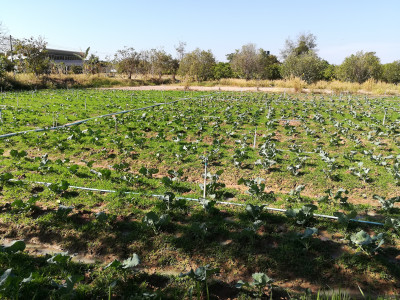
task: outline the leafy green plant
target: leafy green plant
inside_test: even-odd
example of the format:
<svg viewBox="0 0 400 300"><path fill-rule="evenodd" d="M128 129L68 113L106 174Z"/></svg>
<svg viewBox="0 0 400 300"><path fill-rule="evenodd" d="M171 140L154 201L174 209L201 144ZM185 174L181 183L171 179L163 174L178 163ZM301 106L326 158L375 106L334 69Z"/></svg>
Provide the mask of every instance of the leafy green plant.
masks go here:
<svg viewBox="0 0 400 300"><path fill-rule="evenodd" d="M197 299L201 299L202 292L202 288L201 285L204 285L204 287L206 291L206 299L209 300L210 298L208 286L208 279L214 274L219 273L219 268L211 268L210 265L208 265L197 267L196 270L191 269L189 272L180 274L179 277L188 277L194 281L196 289L197 295ZM189 293L192 294L192 288Z"/></svg>
<svg viewBox="0 0 400 300"><path fill-rule="evenodd" d="M17 199L11 203L11 206L19 210L30 211L28 210L33 210L37 207L35 205L39 198L38 195L33 195L26 201L25 202L21 199Z"/></svg>
<svg viewBox="0 0 400 300"><path fill-rule="evenodd" d="M27 156L27 152L23 150L20 151L13 149L10 152L10 156L14 158L19 160L20 159Z"/></svg>
<svg viewBox="0 0 400 300"><path fill-rule="evenodd" d="M300 209L287 209L285 213L285 215L289 217L290 218L294 218L297 224L302 225L304 225L310 221L313 217L313 213L317 208L317 206L310 204L306 204Z"/></svg>
<svg viewBox="0 0 400 300"><path fill-rule="evenodd" d="M145 167L143 167L139 169L139 173L148 178L152 178L153 175L159 172L159 170L155 168L149 168L149 169Z"/></svg>
<svg viewBox="0 0 400 300"><path fill-rule="evenodd" d="M5 172L7 173L4 173L0 174L0 183L3 185L8 182L8 181L14 177L11 173Z"/></svg>
<svg viewBox="0 0 400 300"><path fill-rule="evenodd" d="M368 254L372 254L378 251L380 247L384 244L384 234L382 233L378 233L380 234L374 236L370 236L369 234L362 230L357 233L351 235L350 239L351 243L361 250L365 253Z"/></svg>
<svg viewBox="0 0 400 300"><path fill-rule="evenodd" d="M393 218L388 217L385 221L385 226L388 228L393 228L399 235L400 231L400 218Z"/></svg>
<svg viewBox="0 0 400 300"><path fill-rule="evenodd" d="M121 263L120 261L116 259L111 262L104 267L104 269L112 268L117 269L131 269L137 267L140 263L140 259L139 257L135 252L132 256L125 260L124 259Z"/></svg>
<svg viewBox="0 0 400 300"><path fill-rule="evenodd" d="M234 166L239 168L243 168L243 163L245 160L249 158L249 157L248 153L246 149L235 149L233 156L232 155Z"/></svg>
<svg viewBox="0 0 400 300"><path fill-rule="evenodd" d="M16 241L11 242L9 246L0 246L0 252L13 253L19 252L20 251L24 251L26 247L26 245L24 241L20 240L16 240Z"/></svg>
<svg viewBox="0 0 400 300"><path fill-rule="evenodd" d="M66 191L70 185L66 180L61 180L61 182L57 183L53 183L47 186L53 192L57 194L62 194Z"/></svg>
<svg viewBox="0 0 400 300"><path fill-rule="evenodd" d="M269 193L265 192L265 186L264 179L260 178L252 179L248 179L240 178L238 182L238 184L243 184L247 186L248 188L248 194L249 194L254 198L260 201L263 201L274 200L275 198L273 193Z"/></svg>
<svg viewBox="0 0 400 300"><path fill-rule="evenodd" d="M67 206L60 204L58 208L56 213L59 218L61 219L65 219L68 215L74 208L73 206Z"/></svg>
<svg viewBox="0 0 400 300"><path fill-rule="evenodd" d="M370 169L368 168L363 167L363 162L359 162L357 167L350 167L349 169L351 173L352 174L356 176L365 183L370 182L371 180L371 178L369 176Z"/></svg>
<svg viewBox="0 0 400 300"><path fill-rule="evenodd" d="M318 234L318 230L319 229L315 228L306 227L305 231L303 233L299 234L298 235L298 239L299 241L307 251L311 248L311 244L312 242L313 236Z"/></svg>
<svg viewBox="0 0 400 300"><path fill-rule="evenodd" d="M342 205L347 205L348 196L343 196L349 193L349 192L347 189L339 188L336 193L332 193L334 192L330 189L328 189L325 191L326 195L322 196L317 200L320 202L325 203L329 203L333 202Z"/></svg>
<svg viewBox="0 0 400 300"><path fill-rule="evenodd" d="M111 170L107 169L100 169L97 171L93 169L91 169L90 172L96 175L97 175L98 178L106 180L110 179L111 175Z"/></svg>
<svg viewBox="0 0 400 300"><path fill-rule="evenodd" d="M210 172L207 173L206 178L208 183L206 183L206 196L207 196L211 199L221 199L223 195L223 191L219 190L225 187L225 184L218 181L223 172L223 170L218 170L215 174L211 174ZM200 188L204 191L204 184L199 184Z"/></svg>
<svg viewBox="0 0 400 300"><path fill-rule="evenodd" d="M152 212L147 213L143 218L141 222L153 230L156 234L163 228L170 223L170 219L169 215L165 214L159 216L154 212L150 211Z"/></svg>
<svg viewBox="0 0 400 300"><path fill-rule="evenodd" d="M400 202L400 197L393 197L389 199L385 199L385 197L382 197L378 195L373 195L373 199L375 199L379 201L383 210L388 212L392 211L396 202Z"/></svg>
<svg viewBox="0 0 400 300"><path fill-rule="evenodd" d="M346 214L342 212L334 212L333 215L337 217L338 223L340 224L347 230L349 224L351 220L356 218L357 214L357 212L355 211L351 211L350 213Z"/></svg>
<svg viewBox="0 0 400 300"><path fill-rule="evenodd" d="M260 206L251 204L247 204L245 210L246 208L246 211L254 220L255 221L260 219L261 215L263 210L266 205L262 205Z"/></svg>
<svg viewBox="0 0 400 300"><path fill-rule="evenodd" d="M261 299L264 294L264 289L267 287L271 288L272 284L274 280L264 273L253 273L252 275L253 281L251 282L245 282L241 280L239 280L235 286L235 287L239 289L248 288L252 290L253 290L253 296L257 297L257 298ZM272 298L272 293L271 296Z"/></svg>
<svg viewBox="0 0 400 300"><path fill-rule="evenodd" d="M201 198L199 200L200 203L203 207L206 212L210 214L215 214L219 212L219 210L215 207L216 201L214 200L209 200Z"/></svg>
<svg viewBox="0 0 400 300"><path fill-rule="evenodd" d="M289 200L296 201L301 201L301 195L300 195L303 190L304 190L305 186L306 185L299 185L289 192Z"/></svg>

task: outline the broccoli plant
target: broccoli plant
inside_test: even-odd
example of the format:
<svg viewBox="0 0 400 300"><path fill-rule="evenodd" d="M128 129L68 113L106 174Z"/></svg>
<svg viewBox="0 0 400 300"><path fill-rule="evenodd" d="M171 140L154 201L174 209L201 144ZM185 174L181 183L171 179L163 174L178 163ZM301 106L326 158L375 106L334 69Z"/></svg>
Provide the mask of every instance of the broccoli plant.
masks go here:
<svg viewBox="0 0 400 300"><path fill-rule="evenodd" d="M354 162L355 160L355 155L359 152L355 151L353 151L353 150L349 152L344 154L343 157L351 162Z"/></svg>
<svg viewBox="0 0 400 300"><path fill-rule="evenodd" d="M400 218L392 218L388 217L385 221L385 227L389 228L393 228L399 235L400 231Z"/></svg>
<svg viewBox="0 0 400 300"><path fill-rule="evenodd" d="M170 219L169 215L165 214L161 215L160 217L155 213L151 211L145 215L142 220L142 223L153 230L156 235L163 227L164 227L169 224L170 220Z"/></svg>
<svg viewBox="0 0 400 300"><path fill-rule="evenodd" d="M272 284L274 280L264 273L253 273L252 275L253 281L251 282L245 282L241 280L239 280L235 286L239 289L247 288L253 290L253 296L261 299L264 294L264 290L266 287L271 288Z"/></svg>
<svg viewBox="0 0 400 300"><path fill-rule="evenodd" d="M251 204L247 204L245 209L249 216L250 215L253 219L255 221L260 220L261 216L263 210L266 205L262 205L260 206Z"/></svg>
<svg viewBox="0 0 400 300"><path fill-rule="evenodd" d="M10 243L10 245L6 246L0 246L0 252L11 253L16 253L20 251L24 251L26 247L26 245L24 241L20 240L15 240Z"/></svg>
<svg viewBox="0 0 400 300"><path fill-rule="evenodd" d="M219 189L226 187L225 186L225 184L218 181L224 170L220 170L215 173L216 174L212 174L209 172L207 173L206 178L208 182L207 184L206 182L206 196L207 196L211 199L221 199L224 192ZM204 191L204 184L199 184L200 188ZM204 178L204 173L203 176Z"/></svg>
<svg viewBox="0 0 400 300"><path fill-rule="evenodd" d="M201 198L199 200L200 203L203 207L206 212L210 214L215 214L219 212L219 210L215 207L216 201L213 200L209 200Z"/></svg>
<svg viewBox="0 0 400 300"><path fill-rule="evenodd" d="M47 186L53 192L57 194L63 194L68 188L70 184L66 181L62 179L60 183L53 183Z"/></svg>
<svg viewBox="0 0 400 300"><path fill-rule="evenodd" d="M387 168L390 173L392 173L393 176L396 182L396 185L400 185L400 163L398 162L397 162L393 164L392 168Z"/></svg>
<svg viewBox="0 0 400 300"><path fill-rule="evenodd" d="M18 160L27 156L27 152L23 150L20 151L13 149L10 152L10 156Z"/></svg>
<svg viewBox="0 0 400 300"><path fill-rule="evenodd" d="M173 208L185 209L186 207L186 200L184 199L176 198L175 194L171 192L167 192L163 195L161 195L157 198L161 199L164 203L167 210L169 210Z"/></svg>
<svg viewBox="0 0 400 300"><path fill-rule="evenodd" d="M91 169L90 172L96 175L97 175L97 177L103 180L107 180L111 178L111 170L107 169L101 169L98 171L97 171L93 169Z"/></svg>
<svg viewBox="0 0 400 300"><path fill-rule="evenodd" d="M400 202L400 197L393 197L389 199L385 199L385 197L382 197L377 195L373 195L373 199L375 199L379 201L383 210L388 212L392 211L396 202Z"/></svg>
<svg viewBox="0 0 400 300"><path fill-rule="evenodd" d="M209 264L204 266L200 266L195 270L191 269L189 272L180 274L179 277L188 277L194 281L198 300L201 299L202 291L202 286L203 284L206 291L206 299L208 300L210 299L208 285L208 279L214 274L219 273L219 268L211 268ZM193 288L193 286L190 290L190 295L192 294Z"/></svg>
<svg viewBox="0 0 400 300"><path fill-rule="evenodd" d="M285 215L289 217L290 218L294 218L297 224L301 225L305 225L307 223L312 219L314 214L313 213L317 208L317 206L310 204L306 204L300 209L287 209L285 213Z"/></svg>
<svg viewBox="0 0 400 300"><path fill-rule="evenodd" d="M0 174L0 184L3 185L8 182L10 182L8 181L14 177L11 173L5 172L7 173L4 173Z"/></svg>
<svg viewBox="0 0 400 300"><path fill-rule="evenodd" d="M338 163L337 163L335 158L330 158L325 152L321 151L320 154L322 160L325 164L325 169L324 167L323 171L327 178L333 179L335 176L334 171L338 169L339 167Z"/></svg>
<svg viewBox="0 0 400 300"><path fill-rule="evenodd" d="M357 212L355 211L351 211L350 213L346 214L342 212L334 212L333 214L336 218L337 216L338 223L340 224L347 230L349 224L351 220L352 220L357 217Z"/></svg>
<svg viewBox="0 0 400 300"><path fill-rule="evenodd" d="M121 262L120 261L116 259L111 262L104 267L103 269L109 269L107 268L118 269L131 269L136 267L140 264L140 260L138 255L134 253L132 256L125 260Z"/></svg>
<svg viewBox="0 0 400 300"><path fill-rule="evenodd" d="M239 168L243 168L243 163L247 158L248 160L249 156L246 150L247 149L236 149L234 152L233 157L232 155L234 166Z"/></svg>
<svg viewBox="0 0 400 300"><path fill-rule="evenodd" d="M261 165L263 169L268 170L270 170L270 168L277 164L277 161L276 161L272 159L266 158L261 158L263 159L259 159L253 164L257 165Z"/></svg>
<svg viewBox="0 0 400 300"><path fill-rule="evenodd" d="M34 194L36 195L31 196L28 200L24 202L23 200L19 199L14 200L11 204L12 207L18 210L30 211L35 209L37 208L35 205L39 198L38 195Z"/></svg>
<svg viewBox="0 0 400 300"><path fill-rule="evenodd" d="M301 201L301 198L300 193L304 190L305 186L306 185L299 185L289 192L289 200L296 201Z"/></svg>
<svg viewBox="0 0 400 300"><path fill-rule="evenodd" d="M339 188L335 194L334 194L332 190L330 189L325 190L325 195L320 197L318 200L319 202L328 203L334 202L339 204L342 205L347 205L347 203L348 197L343 195L347 195L349 192L347 189Z"/></svg>
<svg viewBox="0 0 400 300"><path fill-rule="evenodd" d="M302 165L300 164L290 164L287 168L288 171L294 176L299 176L301 172L300 170L302 167Z"/></svg>
<svg viewBox="0 0 400 300"><path fill-rule="evenodd" d="M307 251L311 248L311 244L312 242L313 236L318 234L318 230L317 228L313 228L307 227L303 233L302 234L298 234L298 240L303 246Z"/></svg>
<svg viewBox="0 0 400 300"><path fill-rule="evenodd" d="M370 255L378 251L380 247L384 244L384 238L383 240L384 234L382 233L378 233L380 234L374 236L370 236L369 234L362 230L357 233L351 235L350 240L352 244L365 253Z"/></svg>
<svg viewBox="0 0 400 300"><path fill-rule="evenodd" d="M152 178L153 175L159 172L159 170L155 168L149 168L149 169L145 167L143 167L139 169L139 173L148 178Z"/></svg>
<svg viewBox="0 0 400 300"><path fill-rule="evenodd" d="M264 181L266 181L262 178L258 178L250 180L242 178L240 178L238 182L238 184L243 184L247 186L248 187L248 191L247 192L254 198L260 201L264 201L273 200L275 199L273 193L269 193L265 192L265 185Z"/></svg>
<svg viewBox="0 0 400 300"><path fill-rule="evenodd" d="M356 176L365 183L371 181L371 177L370 179L369 174L370 169L368 168L363 167L363 162L359 162L357 167L350 167L349 169L351 173L352 174Z"/></svg>

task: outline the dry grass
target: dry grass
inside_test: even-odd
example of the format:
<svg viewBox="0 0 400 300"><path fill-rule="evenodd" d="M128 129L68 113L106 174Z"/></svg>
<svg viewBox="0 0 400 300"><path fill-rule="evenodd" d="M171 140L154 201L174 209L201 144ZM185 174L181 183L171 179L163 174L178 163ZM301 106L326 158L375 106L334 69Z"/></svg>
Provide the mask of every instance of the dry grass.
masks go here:
<svg viewBox="0 0 400 300"><path fill-rule="evenodd" d="M187 90L192 86L214 87L219 86L236 87L279 88L292 89L296 92L329 93L333 93L337 94L342 93L358 93L376 95L400 95L400 85L390 84L380 81L368 80L362 84L356 83L344 82L336 80L330 81L319 81L312 84L308 84L299 78L294 78L278 80L255 80L235 79L233 78L202 82L189 82L178 77L178 82L174 83L172 81L171 76L164 76L160 79L149 76L135 76L132 80L120 75L114 77L110 77L105 74L98 74L94 75L88 74L52 75L38 78L31 74L17 74L14 82L15 88L54 88L77 87L87 88L90 87L121 87L130 86L170 84L175 85L183 85ZM9 74L9 78L12 78L12 74Z"/></svg>
<svg viewBox="0 0 400 300"><path fill-rule="evenodd" d="M94 74L96 75L88 74L61 74L37 77L33 74L24 73L20 74L15 74L15 81L12 74L10 74L8 76L15 89L22 88L20 89L43 88L65 88L70 87L86 88L109 87L117 87L132 86L149 85L170 84L172 80L168 77L162 78L161 80L147 76L143 77L138 76L132 79L121 76L110 77L106 74Z"/></svg>
<svg viewBox="0 0 400 300"><path fill-rule="evenodd" d="M362 84L356 83L337 81L339 80L327 81L319 81L312 84L308 84L299 78L295 78L278 80L249 80L247 81L243 79L222 79L219 81L213 81L214 85L225 86L250 87L269 87L292 88L297 92L305 91L306 90L310 92L321 93L327 93L331 92L336 94L343 93L350 93L354 94L357 93L377 95L400 95L400 85L391 84L380 81L376 81L371 79Z"/></svg>

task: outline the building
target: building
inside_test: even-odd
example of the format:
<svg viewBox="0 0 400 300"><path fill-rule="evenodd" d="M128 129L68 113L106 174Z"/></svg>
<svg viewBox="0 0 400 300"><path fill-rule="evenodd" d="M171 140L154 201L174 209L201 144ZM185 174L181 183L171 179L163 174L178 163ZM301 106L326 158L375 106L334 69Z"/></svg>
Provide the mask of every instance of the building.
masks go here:
<svg viewBox="0 0 400 300"><path fill-rule="evenodd" d="M55 49L48 49L47 47L47 54L49 58L57 64L63 63L67 68L68 68L72 66L78 66L83 67L84 57L84 52L79 52L63 50Z"/></svg>

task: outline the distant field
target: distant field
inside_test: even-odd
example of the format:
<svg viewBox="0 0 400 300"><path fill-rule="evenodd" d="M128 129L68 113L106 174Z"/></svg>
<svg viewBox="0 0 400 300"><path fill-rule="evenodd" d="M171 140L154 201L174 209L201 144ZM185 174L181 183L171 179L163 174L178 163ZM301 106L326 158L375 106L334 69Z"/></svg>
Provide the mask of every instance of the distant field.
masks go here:
<svg viewBox="0 0 400 300"><path fill-rule="evenodd" d="M0 94L1 123L0 136L0 229L4 247L0 252L0 274L6 276L0 295L8 298L60 297L84 299L129 296L135 299L181 299L201 295L205 299L248 299L273 295L278 298L317 292L336 293L340 290L359 298L362 292L373 296L400 294L400 268L400 186L400 98L392 96L369 97L353 95L272 94L252 92L196 91L86 90L70 89L33 92L9 92ZM78 254L75 258L53 254L58 251ZM208 266L186 276L178 275L202 266ZM313 215L337 216L338 221ZM358 223L351 220L371 221L379 224ZM13 247L8 246L15 240L25 240ZM287 212L275 212L269 208L281 209ZM241 280L251 285L236 284Z"/></svg>

